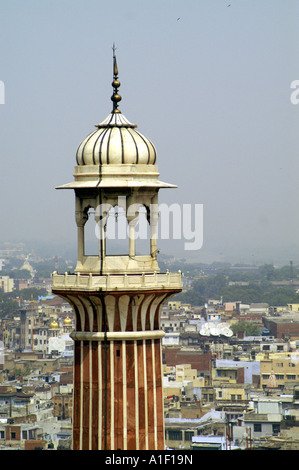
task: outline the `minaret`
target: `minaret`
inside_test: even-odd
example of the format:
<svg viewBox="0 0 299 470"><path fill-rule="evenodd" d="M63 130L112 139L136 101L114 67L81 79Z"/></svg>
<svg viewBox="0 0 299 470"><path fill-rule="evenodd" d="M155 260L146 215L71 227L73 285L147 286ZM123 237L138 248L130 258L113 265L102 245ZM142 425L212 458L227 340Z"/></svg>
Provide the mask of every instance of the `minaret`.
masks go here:
<svg viewBox="0 0 299 470"><path fill-rule="evenodd" d="M75 330L71 334L74 344L74 379L73 450L164 450L164 441L161 340L164 334L159 328L159 315L162 304L171 296L181 291L181 273L160 273L157 258L158 193L160 188L170 188L176 186L159 181L156 163L156 150L150 140L137 131L136 126L128 121L118 108L120 100L117 61L113 50L113 110L79 146L73 182L58 188L74 189L76 202L76 221L78 233L78 259L74 274L63 274L53 273L53 292L67 300L73 307L75 319ZM108 255L107 227L113 208L123 206L129 237L128 252L122 255ZM146 207L147 222L150 229L149 250L144 254L136 253L136 227L139 207ZM98 249L96 254L90 256L85 249L85 229L91 210L94 214L94 223L98 239Z"/></svg>

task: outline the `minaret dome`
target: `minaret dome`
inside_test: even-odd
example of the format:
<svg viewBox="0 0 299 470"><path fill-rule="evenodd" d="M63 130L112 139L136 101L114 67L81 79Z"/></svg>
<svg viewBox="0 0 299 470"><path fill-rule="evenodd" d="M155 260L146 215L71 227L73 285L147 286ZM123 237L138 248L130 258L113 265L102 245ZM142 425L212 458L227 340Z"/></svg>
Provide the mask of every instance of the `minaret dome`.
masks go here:
<svg viewBox="0 0 299 470"><path fill-rule="evenodd" d="M92 132L82 141L77 150L76 158L78 166L85 165L122 164L149 164L154 165L156 162L156 150L152 142L146 137L136 130L137 126L128 121L118 108L118 104L121 100L118 90L120 83L118 79L118 71L115 54L114 56L114 78L112 82L113 92L111 99L113 103L113 110L104 121L96 125L96 130Z"/></svg>

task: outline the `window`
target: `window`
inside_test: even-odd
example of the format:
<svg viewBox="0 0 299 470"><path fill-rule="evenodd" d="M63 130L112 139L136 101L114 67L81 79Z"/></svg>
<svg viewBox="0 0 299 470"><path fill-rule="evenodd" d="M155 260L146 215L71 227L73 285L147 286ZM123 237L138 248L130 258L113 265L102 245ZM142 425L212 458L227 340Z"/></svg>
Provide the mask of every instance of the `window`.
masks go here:
<svg viewBox="0 0 299 470"><path fill-rule="evenodd" d="M150 254L150 225L148 219L148 215L146 206L141 206L138 211L138 221L135 227L135 247L136 255L142 254L146 255Z"/></svg>
<svg viewBox="0 0 299 470"><path fill-rule="evenodd" d="M128 224L125 211L123 207L116 205L110 209L107 216L106 231L106 255L129 255L129 233Z"/></svg>
<svg viewBox="0 0 299 470"><path fill-rule="evenodd" d="M280 424L278 423L273 423L272 427L272 431L274 435L277 435L280 431Z"/></svg>
<svg viewBox="0 0 299 470"><path fill-rule="evenodd" d="M96 230L96 222L94 216L95 211L93 208L89 208L86 212L88 217L84 227L84 242L85 244L84 249L84 253L86 256L97 255L99 254L99 241L97 237Z"/></svg>
<svg viewBox="0 0 299 470"><path fill-rule="evenodd" d="M171 440L176 440L178 441L182 440L182 431L169 430L168 433L168 439Z"/></svg>
<svg viewBox="0 0 299 470"><path fill-rule="evenodd" d="M262 424L260 423L254 423L254 432L262 432Z"/></svg>
<svg viewBox="0 0 299 470"><path fill-rule="evenodd" d="M11 439L16 439L16 433L15 432L11 432Z"/></svg>
<svg viewBox="0 0 299 470"><path fill-rule="evenodd" d="M192 431L185 431L185 441L192 441L192 437L194 436L194 432Z"/></svg>

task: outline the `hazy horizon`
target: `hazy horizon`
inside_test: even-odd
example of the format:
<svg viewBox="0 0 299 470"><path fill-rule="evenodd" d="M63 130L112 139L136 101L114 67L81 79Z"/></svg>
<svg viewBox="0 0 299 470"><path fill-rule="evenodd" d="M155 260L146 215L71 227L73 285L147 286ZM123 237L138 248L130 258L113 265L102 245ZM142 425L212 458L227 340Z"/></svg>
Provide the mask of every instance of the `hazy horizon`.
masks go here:
<svg viewBox="0 0 299 470"><path fill-rule="evenodd" d="M153 142L157 150L157 162L161 180L179 185L177 189L160 191L160 203L204 204L203 247L196 251L184 251L184 240L160 240L161 253L199 262L226 261L234 263L277 264L299 263L299 222L298 218L299 188L297 183L299 139L299 105L291 102L292 82L299 80L298 60L299 36L298 24L299 6L298 1L256 0L138 1L54 0L17 0L13 2L2 0L0 4L0 81L5 87L5 102L0 104L1 214L0 241L40 242L62 253L70 249L76 254L76 229L73 191L57 191L55 187L73 180L76 150L81 141L112 111L112 46L115 42L121 86L119 92L122 97L120 108L129 121L137 124L138 130Z"/></svg>

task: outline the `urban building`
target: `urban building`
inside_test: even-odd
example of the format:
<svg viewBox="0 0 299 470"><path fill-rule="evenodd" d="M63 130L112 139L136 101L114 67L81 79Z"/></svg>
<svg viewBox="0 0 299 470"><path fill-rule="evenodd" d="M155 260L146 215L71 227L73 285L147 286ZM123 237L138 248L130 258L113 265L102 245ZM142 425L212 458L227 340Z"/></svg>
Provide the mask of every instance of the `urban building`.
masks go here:
<svg viewBox="0 0 299 470"><path fill-rule="evenodd" d="M270 332L270 334L276 338L281 339L287 338L288 339L299 339L299 314L296 310L295 312L286 313L281 316L275 316L263 317L263 322L265 326Z"/></svg>
<svg viewBox="0 0 299 470"><path fill-rule="evenodd" d="M15 314L13 319L4 319L2 323L2 338L5 348L17 351L33 351L41 353L45 355L51 354L53 350L68 351L72 356L72 348L69 344L73 344L69 338L69 334L73 329L73 322L66 312L58 318L58 314L49 311L45 312L42 308L32 308L24 309L18 309Z"/></svg>
<svg viewBox="0 0 299 470"><path fill-rule="evenodd" d="M72 418L73 408L73 406L72 393L59 393L54 395L53 401L54 407L53 411L53 415L57 417L59 421L60 420L64 420L67 419Z"/></svg>
<svg viewBox="0 0 299 470"><path fill-rule="evenodd" d="M0 276L0 290L1 290L5 293L12 292L14 288L14 279L12 279L8 276Z"/></svg>
<svg viewBox="0 0 299 470"><path fill-rule="evenodd" d="M272 388L276 388L282 390L290 384L295 384L299 382L299 359L298 355L289 354L286 358L284 354L281 354L279 358L277 354L273 359L270 355L266 358L260 360L260 366L261 386L263 389Z"/></svg>
<svg viewBox="0 0 299 470"><path fill-rule="evenodd" d="M283 419L281 401L278 397L277 399L258 399L253 402L253 409L244 414L244 427L249 430L252 440L257 439L262 436L264 437L267 436L278 435L280 431L282 419Z"/></svg>

